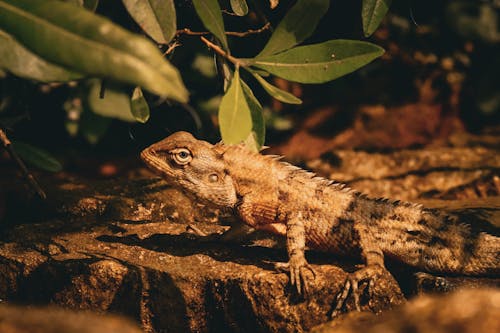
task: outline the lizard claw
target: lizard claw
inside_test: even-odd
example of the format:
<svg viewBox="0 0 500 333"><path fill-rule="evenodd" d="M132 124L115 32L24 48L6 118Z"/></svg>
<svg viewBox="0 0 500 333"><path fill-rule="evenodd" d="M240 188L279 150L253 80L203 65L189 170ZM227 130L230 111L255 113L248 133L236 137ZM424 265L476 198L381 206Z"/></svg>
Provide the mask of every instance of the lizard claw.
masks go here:
<svg viewBox="0 0 500 333"><path fill-rule="evenodd" d="M360 293L359 286L360 282L367 281L368 284L367 287L370 299L371 298L376 279L380 276L384 268L375 264L374 266L368 266L348 275L345 282L341 292L337 295L335 303L335 307L330 317L332 319L339 315L349 295L352 294L354 301L354 305L357 311L361 311L360 302Z"/></svg>
<svg viewBox="0 0 500 333"><path fill-rule="evenodd" d="M307 270L312 274L314 279L316 278L316 273L312 267L308 264L306 260L302 258L302 260L298 259L292 259L287 263L279 263L275 264L275 269L281 272L285 272L289 274L290 278L290 284L296 288L298 295L309 295L309 278L306 273Z"/></svg>

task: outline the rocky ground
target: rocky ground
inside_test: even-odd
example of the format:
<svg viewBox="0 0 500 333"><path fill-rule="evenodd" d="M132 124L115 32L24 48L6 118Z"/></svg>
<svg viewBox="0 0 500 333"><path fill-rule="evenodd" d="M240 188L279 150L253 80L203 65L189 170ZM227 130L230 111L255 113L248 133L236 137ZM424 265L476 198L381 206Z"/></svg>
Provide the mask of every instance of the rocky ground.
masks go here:
<svg viewBox="0 0 500 333"><path fill-rule="evenodd" d="M296 296L288 285L288 275L274 272L274 263L287 260L282 240L256 233L246 244L225 244L204 240L186 228L190 223L207 234L226 230L219 212L209 210L191 202L180 193L160 181L143 174L131 180L91 181L62 175L48 178L39 177L48 197L46 201L27 198L14 181L3 190L3 207L0 211L3 226L0 245L0 297L4 304L37 305L57 305L72 309L124 315L138 323L145 332L220 332L224 331L281 332L306 331L328 322L336 294L340 291L347 273L356 269L357 263L319 253L308 252L308 258L317 273L316 282L309 296L303 299ZM422 202L431 207L439 207L460 214L475 214L496 225L500 226L500 154L493 148L439 148L427 150L406 150L391 154L339 151L310 162L307 166L322 175L335 178L371 195ZM362 298L362 309L384 314L365 318L366 314L349 314L372 328L385 318L388 325L398 326L394 318L411 312L412 302L402 308L398 306L421 291L447 291L464 287L499 288L500 278L443 278L419 274L388 263L393 276L381 276L371 299ZM469 292L468 297L478 297L482 302L471 303L474 322L491 316L489 311L476 311L491 303L498 306L498 289L490 289L490 299L478 290ZM348 317L315 329L323 332L344 322L346 332L350 332ZM435 307L442 308L442 303L461 304L460 299L453 295L448 298L436 299ZM481 331L497 332L498 321L485 319ZM468 322L457 326L457 331L467 332ZM2 324L2 311L12 311L4 306L0 308L0 329ZM353 303L349 301L345 311L353 310ZM424 320L437 320L428 314ZM449 314L434 312L443 318Z"/></svg>

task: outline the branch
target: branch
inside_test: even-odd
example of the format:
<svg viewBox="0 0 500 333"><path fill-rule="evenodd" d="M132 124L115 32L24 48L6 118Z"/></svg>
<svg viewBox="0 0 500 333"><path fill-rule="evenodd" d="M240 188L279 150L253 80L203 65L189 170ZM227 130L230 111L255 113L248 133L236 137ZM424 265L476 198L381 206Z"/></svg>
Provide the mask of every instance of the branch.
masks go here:
<svg viewBox="0 0 500 333"><path fill-rule="evenodd" d="M244 32L226 32L227 35L239 37L245 37L249 35L256 34L258 34L264 31L269 29L271 26L271 25L268 21L265 25L258 29L252 30L254 29L250 29Z"/></svg>
<svg viewBox="0 0 500 333"><path fill-rule="evenodd" d="M221 48L221 47L211 42L207 39L201 35L200 39L210 48L211 48L214 52L230 61L237 66L241 65L245 65L241 59L236 58L232 56Z"/></svg>
<svg viewBox="0 0 500 333"><path fill-rule="evenodd" d="M230 31L226 32L225 31L226 35L238 37L245 37L253 34L257 34L269 29L271 26L269 22L265 24L265 25L258 29L252 30L254 29L250 29L246 31L242 32L232 32ZM203 31L198 32L196 31L192 31L192 30L188 28L184 28L184 29L177 30L176 35L182 35L180 34L195 36L200 36L209 35L210 33L211 32Z"/></svg>
<svg viewBox="0 0 500 333"><path fill-rule="evenodd" d="M15 162L21 170L22 173L25 178L34 191L37 193L40 198L45 199L46 195L44 191L36 181L34 177L28 170L23 162L19 157L13 148L11 143L3 129L0 128L0 141L3 145L11 157Z"/></svg>
<svg viewBox="0 0 500 333"><path fill-rule="evenodd" d="M167 55L171 54L175 49L176 48L182 44L176 41L172 42L174 43L169 44L168 48L167 49L163 54L164 56Z"/></svg>

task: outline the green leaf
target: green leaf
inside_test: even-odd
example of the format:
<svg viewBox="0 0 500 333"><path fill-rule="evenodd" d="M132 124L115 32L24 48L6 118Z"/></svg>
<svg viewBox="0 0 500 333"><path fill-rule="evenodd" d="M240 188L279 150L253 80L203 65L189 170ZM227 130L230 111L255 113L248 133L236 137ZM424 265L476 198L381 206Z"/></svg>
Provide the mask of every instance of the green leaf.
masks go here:
<svg viewBox="0 0 500 333"><path fill-rule="evenodd" d="M333 40L322 43L311 45L296 47L276 55L246 59L247 64L259 68L290 81L305 83L320 83L327 82L347 74L367 64L383 54L384 50L379 46L366 42L351 40Z"/></svg>
<svg viewBox="0 0 500 333"><path fill-rule="evenodd" d="M134 117L138 122L143 123L147 122L150 116L150 110L146 100L143 95L142 91L140 87L136 87L133 92L130 102L131 106L131 112Z"/></svg>
<svg viewBox="0 0 500 333"><path fill-rule="evenodd" d="M229 50L228 49L227 39L225 33L224 24L221 12L221 9L217 0L193 0L194 7L198 15L206 28L213 34L214 34L221 43L225 50Z"/></svg>
<svg viewBox="0 0 500 333"><path fill-rule="evenodd" d="M239 16L243 16L247 15L248 11L248 6L246 2L246 0L232 0L230 1L231 7L232 9L235 14Z"/></svg>
<svg viewBox="0 0 500 333"><path fill-rule="evenodd" d="M265 123L263 115L263 109L261 105L254 95L252 91L244 81L240 79L240 83L242 88L245 99L250 110L252 121L252 128L251 135L245 141L248 146L249 142L248 139L251 137L253 144L249 146L256 149L253 150L259 151L264 144L265 140Z"/></svg>
<svg viewBox="0 0 500 333"><path fill-rule="evenodd" d="M181 102L186 102L188 98L188 93L182 82L178 71L162 55L156 46L145 38L131 33L108 20L89 11L71 4L54 0L0 0L0 28L13 36L26 47L38 55L49 61L69 68L86 75L103 77L140 86L156 94L171 98Z"/></svg>
<svg viewBox="0 0 500 333"><path fill-rule="evenodd" d="M222 139L227 144L237 144L243 142L249 135L252 129L252 119L251 112L242 89L240 80L239 69L237 68L231 81L231 83L226 93L223 97L220 104L218 116Z"/></svg>
<svg viewBox="0 0 500 333"><path fill-rule="evenodd" d="M1 30L0 31L0 67L19 77L44 82L59 82L75 80L81 77L82 75L59 66L50 63L39 57L28 50L8 34Z"/></svg>
<svg viewBox="0 0 500 333"><path fill-rule="evenodd" d="M289 49L297 45L303 41L313 33L317 25L328 9L330 0L298 0L296 4L289 10L284 18L277 27L263 50L259 53L258 57L272 55Z"/></svg>
<svg viewBox="0 0 500 333"><path fill-rule="evenodd" d="M51 172L58 172L62 170L62 165L52 156L44 150L33 146L28 144L17 141L12 141L12 147L21 158L21 159L30 164L43 170Z"/></svg>
<svg viewBox="0 0 500 333"><path fill-rule="evenodd" d="M171 41L175 35L177 27L175 6L173 0L122 0L128 12L141 28L155 41L160 44L166 44Z"/></svg>
<svg viewBox="0 0 500 333"><path fill-rule="evenodd" d="M117 84L110 83L106 83L105 89L104 98L100 98L101 82L98 80L92 80L90 83L90 87L87 98L87 102L89 107L94 113L104 117L120 119L120 120L128 122L135 122L136 119L132 113L131 106L130 96L125 87L123 87Z"/></svg>
<svg viewBox="0 0 500 333"><path fill-rule="evenodd" d="M218 116L222 139L227 144L237 144L244 141L252 131L252 117L250 108L243 92L240 80L239 70L237 67L230 85L226 93L223 97L220 104Z"/></svg>
<svg viewBox="0 0 500 333"><path fill-rule="evenodd" d="M292 94L279 88L272 85L265 80L257 73L250 69L249 71L261 85L267 93L276 99L282 102L292 104L302 104L302 100L301 100Z"/></svg>
<svg viewBox="0 0 500 333"><path fill-rule="evenodd" d="M99 0L63 0L63 1L77 5L85 8L94 12L95 12L99 2Z"/></svg>
<svg viewBox="0 0 500 333"><path fill-rule="evenodd" d="M99 3L99 0L83 0L83 6L87 9L93 11L91 12L95 12L96 9Z"/></svg>
<svg viewBox="0 0 500 333"><path fill-rule="evenodd" d="M362 0L362 17L363 29L365 37L369 37L378 27L386 14L391 4L392 0Z"/></svg>

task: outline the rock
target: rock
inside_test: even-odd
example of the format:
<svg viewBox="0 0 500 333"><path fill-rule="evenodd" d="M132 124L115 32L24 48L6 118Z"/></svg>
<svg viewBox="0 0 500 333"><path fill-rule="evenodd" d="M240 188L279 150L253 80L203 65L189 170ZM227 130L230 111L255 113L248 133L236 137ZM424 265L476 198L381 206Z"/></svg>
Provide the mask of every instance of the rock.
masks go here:
<svg viewBox="0 0 500 333"><path fill-rule="evenodd" d="M61 333L65 332L78 333L140 333L142 332L137 325L122 317L109 315L105 316L96 314L88 311L81 311L77 312L54 307L23 307L3 304L5 305L0 305L0 332L5 333Z"/></svg>
<svg viewBox="0 0 500 333"><path fill-rule="evenodd" d="M227 244L203 241L200 237L186 232L186 224L205 213L202 209L194 213L191 205L180 206L181 198L168 188L161 196L162 205L172 213L161 215L162 210L155 212L151 205L147 206L150 213L140 215L140 219L133 218L138 205L144 205L147 199L139 196L138 203L124 204L129 198L125 191L116 191L117 182L86 183L87 188L96 188L96 196L78 186L70 190L68 185L60 185L62 193L58 195L56 187L50 190L49 203L55 197L64 208L55 212L52 218L40 223L21 224L4 231L0 248L0 298L15 303L40 305L55 304L72 309L119 313L135 320L148 332L185 331L277 331L288 332L303 331L328 320L336 295L342 287L348 271L356 269L351 264L339 263L329 256L317 253L308 253L308 257L317 275L307 299L299 298L290 287L287 274L275 272L274 263L286 261L286 252L281 241L267 237L258 237L250 245ZM394 278L387 275L380 278L373 291L374 297L368 302L366 297L362 299L362 309L379 312L401 303L404 299ZM209 222L197 222L197 228L208 234L223 231L226 227ZM144 181L129 181L123 187L140 189ZM354 309L351 299L346 306L346 311ZM68 218L60 219L66 212ZM176 211L178 218L172 217Z"/></svg>
<svg viewBox="0 0 500 333"><path fill-rule="evenodd" d="M4 221L0 245L0 298L9 302L40 305L54 304L73 309L118 313L133 319L147 332L191 331L198 332L217 331L288 332L305 331L328 320L337 294L340 290L348 273L356 269L356 262L339 261L327 254L307 252L308 259L317 273L310 295L304 299L297 296L290 287L287 274L275 272L274 263L287 260L282 240L257 234L248 244L228 244L207 241L186 231L187 224L194 224L206 234L224 231L222 213L193 203L181 193L157 179L91 181L59 176L40 180L49 198L43 202L6 192L6 205L2 208ZM466 193L470 188L468 184L484 179L495 188L494 176L499 168L497 157L480 151L477 156L455 161L453 157L467 152L451 149L446 153L435 151L412 153L408 151L386 156L360 153L356 165L337 165L355 189L398 199L418 199L430 207L437 207L483 221L500 224L500 196L490 196L491 192L466 200L439 200L424 193ZM424 291L448 291L469 286L500 286L500 279L445 277L414 274L406 268L388 264L396 280L388 274L380 277L374 289L372 298L362 297L362 309L380 313L402 303L404 298L399 285L408 296ZM345 307L346 313L355 308L350 297ZM446 157L452 169L446 169L439 155ZM364 314L354 314L360 318L372 318ZM363 170L362 163L371 167ZM387 162L390 168L382 167Z"/></svg>
<svg viewBox="0 0 500 333"><path fill-rule="evenodd" d="M219 215L218 211L206 209L194 203L179 191L168 186L165 182L158 178L139 179L130 181L118 180L113 180L89 182L85 180L66 176L54 178L55 177L46 176L39 181L47 194L47 199L42 201L37 197L27 196L15 191L15 189L24 190L19 182L11 185L12 191L8 193L10 199L6 208L6 220L4 224L11 224L42 221L58 217L71 220L84 218L103 221L112 220L119 220L140 222L161 220L180 221L184 223L191 223L199 220L217 222Z"/></svg>
<svg viewBox="0 0 500 333"><path fill-rule="evenodd" d="M459 199L482 198L500 195L500 155L498 149L494 149L479 147L448 147L446 148L430 148L423 150L404 150L387 153L372 153L360 151L338 150L324 154L321 158L310 161L306 166L324 177L344 183L373 197L386 197L403 200L412 200L425 198L448 199Z"/></svg>
<svg viewBox="0 0 500 333"><path fill-rule="evenodd" d="M454 332L469 333L479 332L486 333L493 333L500 332L500 291L496 289L486 289L463 289L447 295L433 296L426 295L417 297L406 304L394 310L378 316L368 313L353 313L341 322L330 322L314 328L310 332L317 333L352 333L357 332L384 333L413 332L456 333Z"/></svg>

